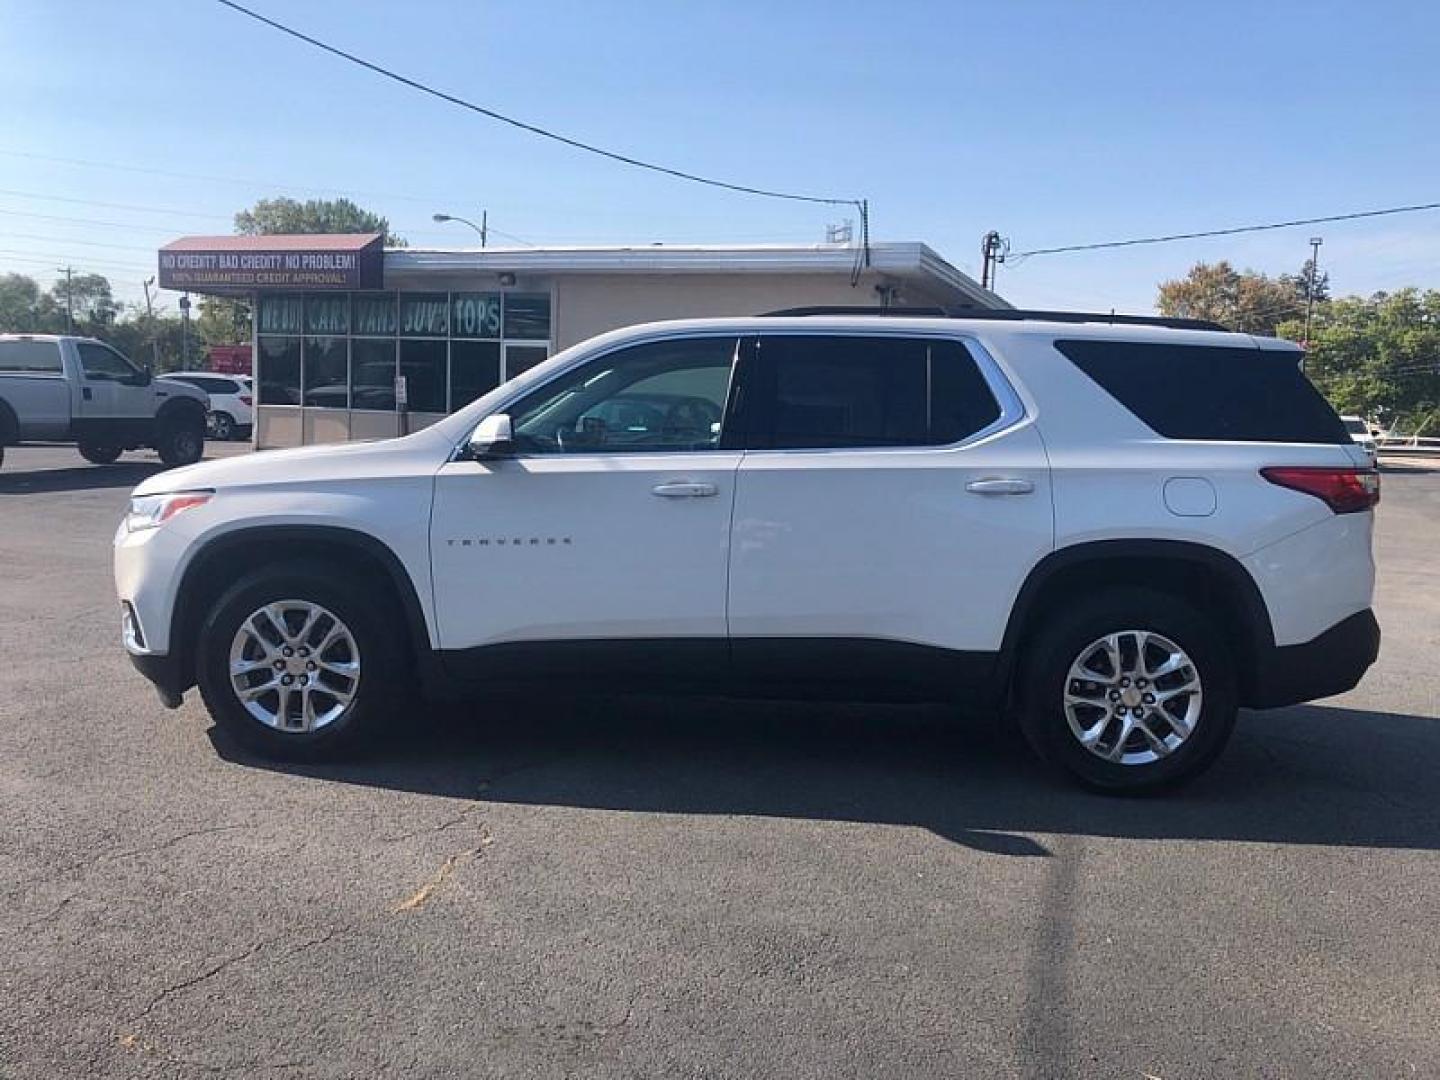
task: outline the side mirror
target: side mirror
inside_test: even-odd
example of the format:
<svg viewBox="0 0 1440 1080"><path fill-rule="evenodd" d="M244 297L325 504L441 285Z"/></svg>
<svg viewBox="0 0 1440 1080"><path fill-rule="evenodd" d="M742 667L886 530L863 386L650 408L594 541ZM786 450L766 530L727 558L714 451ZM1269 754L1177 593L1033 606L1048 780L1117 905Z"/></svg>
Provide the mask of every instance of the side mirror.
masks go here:
<svg viewBox="0 0 1440 1080"><path fill-rule="evenodd" d="M468 444L469 455L472 460L494 459L511 455L514 451L511 419L508 414L492 414L481 421L472 434Z"/></svg>
<svg viewBox="0 0 1440 1080"><path fill-rule="evenodd" d="M123 381L132 386L143 388L149 386L153 381L151 372L147 369L141 369L133 374L124 378Z"/></svg>

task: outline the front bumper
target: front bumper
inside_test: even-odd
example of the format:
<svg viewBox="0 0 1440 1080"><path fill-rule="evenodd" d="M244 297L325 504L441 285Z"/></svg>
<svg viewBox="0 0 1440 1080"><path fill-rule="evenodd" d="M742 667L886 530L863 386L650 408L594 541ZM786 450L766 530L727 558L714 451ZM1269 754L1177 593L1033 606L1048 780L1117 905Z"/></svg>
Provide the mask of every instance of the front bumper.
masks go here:
<svg viewBox="0 0 1440 1080"><path fill-rule="evenodd" d="M183 700L183 693L191 682L182 678L177 658L168 655L138 654L132 652L128 654L133 666L153 684L162 703L168 708L178 708Z"/></svg>
<svg viewBox="0 0 1440 1080"><path fill-rule="evenodd" d="M1372 610L1367 608L1344 619L1309 642L1271 648L1258 664L1252 689L1243 704L1255 708L1273 708L1335 695L1353 689L1378 656L1381 632Z"/></svg>

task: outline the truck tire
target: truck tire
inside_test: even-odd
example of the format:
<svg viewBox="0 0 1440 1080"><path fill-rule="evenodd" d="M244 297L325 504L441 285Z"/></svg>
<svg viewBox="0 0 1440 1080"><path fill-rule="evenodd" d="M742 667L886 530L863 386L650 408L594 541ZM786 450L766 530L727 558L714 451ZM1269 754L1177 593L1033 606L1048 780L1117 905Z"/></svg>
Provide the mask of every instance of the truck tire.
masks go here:
<svg viewBox="0 0 1440 1080"><path fill-rule="evenodd" d="M203 419L192 417L187 414L181 414L162 419L155 447L165 466L174 467L193 464L202 458L204 447L205 425Z"/></svg>
<svg viewBox="0 0 1440 1080"><path fill-rule="evenodd" d="M78 451L85 460L97 465L109 465L117 461L123 451L120 446L83 441L78 444Z"/></svg>
<svg viewBox="0 0 1440 1080"><path fill-rule="evenodd" d="M205 705L220 728L252 752L277 760L325 760L347 755L377 735L391 717L405 674L404 645L395 620L373 594L333 567L316 561L298 561L255 571L236 582L214 604L204 618L198 637L196 677Z"/></svg>
<svg viewBox="0 0 1440 1080"><path fill-rule="evenodd" d="M1237 680L1234 660L1224 638L1212 622L1180 597L1142 588L1111 588L1074 600L1048 618L1024 652L1020 689L1022 733L1039 756L1093 790L1116 794L1142 794L1172 787L1194 777L1211 765L1230 738L1237 715Z"/></svg>

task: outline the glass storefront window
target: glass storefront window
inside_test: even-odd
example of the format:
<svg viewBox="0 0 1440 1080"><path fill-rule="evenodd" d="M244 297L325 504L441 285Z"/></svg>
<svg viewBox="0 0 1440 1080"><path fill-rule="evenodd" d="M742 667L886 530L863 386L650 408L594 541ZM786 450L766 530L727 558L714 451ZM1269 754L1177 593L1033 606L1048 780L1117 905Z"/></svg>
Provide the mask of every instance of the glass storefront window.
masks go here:
<svg viewBox="0 0 1440 1080"><path fill-rule="evenodd" d="M354 297L354 309L353 332L358 335L381 336L394 336L397 329L396 306L396 293L356 293Z"/></svg>
<svg viewBox="0 0 1440 1080"><path fill-rule="evenodd" d="M446 413L446 397L447 345L446 341L402 339L400 343L400 373L406 377L408 405L410 412Z"/></svg>
<svg viewBox="0 0 1440 1080"><path fill-rule="evenodd" d="M453 293L452 300L451 334L455 337L497 339L501 336L501 298L499 293Z"/></svg>
<svg viewBox="0 0 1440 1080"><path fill-rule="evenodd" d="M437 414L455 410L547 358L552 321L550 294L489 291L408 293L388 292L261 294L257 312L259 403L267 405L302 405L318 408L395 411L394 382L397 372L406 375L409 410Z"/></svg>
<svg viewBox="0 0 1440 1080"><path fill-rule="evenodd" d="M449 296L445 293L402 293L400 299L400 332L402 336L446 337L448 330Z"/></svg>
<svg viewBox="0 0 1440 1080"><path fill-rule="evenodd" d="M396 371L396 344L395 340L356 338L351 340L351 382L352 386L351 407L358 410L395 411L394 383Z"/></svg>
<svg viewBox="0 0 1440 1080"><path fill-rule="evenodd" d="M547 346L527 345L507 345L505 349L505 377L507 381L537 365L548 358L548 350Z"/></svg>
<svg viewBox="0 0 1440 1080"><path fill-rule="evenodd" d="M348 408L349 380L347 338L333 337L307 337L304 342L302 370L303 374L303 399L306 406L342 409Z"/></svg>
<svg viewBox="0 0 1440 1080"><path fill-rule="evenodd" d="M302 329L302 300L299 295L289 294L261 295L259 309L258 334L299 334Z"/></svg>
<svg viewBox="0 0 1440 1080"><path fill-rule="evenodd" d="M266 405L297 405L301 404L300 385L301 342L298 336L275 337L262 335L259 339L259 353L260 403Z"/></svg>
<svg viewBox="0 0 1440 1080"><path fill-rule="evenodd" d="M323 335L346 334L349 329L349 295L345 293L333 294L312 294L305 296L305 329L307 333Z"/></svg>
<svg viewBox="0 0 1440 1080"><path fill-rule="evenodd" d="M508 293L504 295L504 319L503 334L508 339L516 338L548 340L550 336L551 307L549 294L530 294Z"/></svg>
<svg viewBox="0 0 1440 1080"><path fill-rule="evenodd" d="M457 410L500 384L500 363L501 345L497 342L467 341L455 341L451 343L450 366L450 392L449 407L451 411Z"/></svg>

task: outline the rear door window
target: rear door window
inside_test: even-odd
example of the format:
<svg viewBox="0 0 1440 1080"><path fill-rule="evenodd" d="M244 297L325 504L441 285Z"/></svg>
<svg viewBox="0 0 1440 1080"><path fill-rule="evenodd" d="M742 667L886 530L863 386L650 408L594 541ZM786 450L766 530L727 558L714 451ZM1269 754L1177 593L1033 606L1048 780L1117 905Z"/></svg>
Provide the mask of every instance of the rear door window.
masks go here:
<svg viewBox="0 0 1440 1080"><path fill-rule="evenodd" d="M959 341L892 336L776 335L759 337L754 348L753 378L745 379L756 391L747 444L756 448L799 449L941 446L961 441L987 427L1001 416L1001 409L968 349Z"/></svg>
<svg viewBox="0 0 1440 1080"><path fill-rule="evenodd" d="M60 373L62 369L60 351L57 343L45 341L0 341L0 372L43 373Z"/></svg>
<svg viewBox="0 0 1440 1080"><path fill-rule="evenodd" d="M1351 441L1335 411L1299 368L1297 353L1246 347L1223 347L1088 339L1056 341L1056 348L1130 412L1162 437L1186 440L1347 444Z"/></svg>

